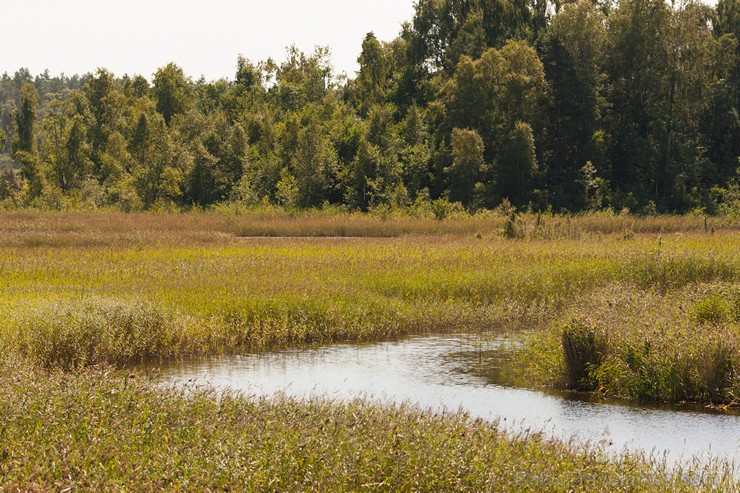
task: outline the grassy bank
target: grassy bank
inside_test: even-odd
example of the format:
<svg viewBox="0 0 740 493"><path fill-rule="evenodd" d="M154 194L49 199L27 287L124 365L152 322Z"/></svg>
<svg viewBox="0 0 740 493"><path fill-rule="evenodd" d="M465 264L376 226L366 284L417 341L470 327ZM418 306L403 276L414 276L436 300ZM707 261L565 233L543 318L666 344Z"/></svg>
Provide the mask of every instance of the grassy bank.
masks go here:
<svg viewBox="0 0 740 493"><path fill-rule="evenodd" d="M112 211L80 212L44 212L29 210L0 210L0 237L5 247L133 247L155 243L161 244L210 245L231 237L378 237L465 235L502 235L511 212L506 210L470 216L459 214L444 220L437 220L432 216L347 214L338 212L310 211L292 213L274 209L243 211L226 208L220 211L184 213L124 213ZM572 239L611 236L631 238L636 235L653 234L740 232L740 221L731 217L681 216L632 216L605 212L572 216L555 216L544 214L518 214L515 218L513 232L529 239L546 240Z"/></svg>
<svg viewBox="0 0 740 493"><path fill-rule="evenodd" d="M731 231L673 233L664 237L647 233L634 236L591 234L557 239L505 239L494 222L484 228L482 219L441 222L448 234L427 234L423 220L413 234L396 237L336 238L244 238L219 230L206 232L203 216L138 216L138 230L131 224L116 225L118 214L71 215L68 223L63 215L33 216L3 220L0 301L0 332L14 349L44 365L70 367L101 363L122 364L140 359L267 349L278 346L387 339L414 333L506 330L544 328L564 310L579 305L592 293L617 284L633 291L671 292L688 285L717 282L734 283L740 274L740 236ZM49 241L37 242L40 231L48 231ZM448 232L472 227L467 221L477 225L470 231L455 234ZM139 242L126 242L125 237L139 237Z"/></svg>
<svg viewBox="0 0 740 493"><path fill-rule="evenodd" d="M297 401L288 398L248 399L204 391L161 390L138 378L121 377L95 370L78 372L44 371L21 362L4 360L0 374L0 491L43 491L82 490L109 491L211 490L268 491L650 491L733 491L737 486L725 464L693 465L671 473L660 462L638 457L609 458L595 448L587 447L576 451L568 445L535 434L512 436L500 432L495 425L467 419L463 414L435 416L408 406L381 407L361 401L335 403L321 399Z"/></svg>
<svg viewBox="0 0 740 493"><path fill-rule="evenodd" d="M642 401L697 402L728 406L740 404L740 290L737 283L697 283L663 293L656 290L634 290L619 286L613 286L591 293L580 307L572 307L547 329L534 335L522 353L523 368L528 377L542 384L597 392L609 396Z"/></svg>

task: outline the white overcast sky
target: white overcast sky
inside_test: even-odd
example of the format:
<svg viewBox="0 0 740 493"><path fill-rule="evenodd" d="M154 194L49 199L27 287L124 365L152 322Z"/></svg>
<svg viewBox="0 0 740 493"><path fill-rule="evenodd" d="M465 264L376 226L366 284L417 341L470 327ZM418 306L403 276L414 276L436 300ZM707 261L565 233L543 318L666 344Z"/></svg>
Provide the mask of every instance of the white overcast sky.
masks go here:
<svg viewBox="0 0 740 493"><path fill-rule="evenodd" d="M362 40L367 32L373 31L379 39L389 41L399 34L402 22L412 20L413 0L157 0L13 0L2 3L4 47L0 50L0 73L7 72L11 75L19 68L26 67L35 75L48 68L51 74L83 74L104 66L118 76L140 74L149 78L159 68L170 62L179 64L188 75L196 79L203 75L208 80L234 77L237 57L240 53L254 62L271 57L279 62L285 59L285 46L294 44L306 52L312 52L315 45L329 45L335 70L354 78Z"/></svg>

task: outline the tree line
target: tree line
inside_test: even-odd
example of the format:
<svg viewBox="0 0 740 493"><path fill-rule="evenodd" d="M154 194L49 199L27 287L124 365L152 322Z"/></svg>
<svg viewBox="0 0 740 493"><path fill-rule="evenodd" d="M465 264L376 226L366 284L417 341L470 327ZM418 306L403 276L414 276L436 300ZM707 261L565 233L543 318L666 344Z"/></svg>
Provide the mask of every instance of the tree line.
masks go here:
<svg viewBox="0 0 740 493"><path fill-rule="evenodd" d="M0 78L0 201L4 207L89 205L127 210L203 207L230 201L250 205L269 203L289 208L311 208L331 204L362 211L435 200L455 201L470 211L494 207L506 200L521 208L577 211L609 207L644 212L718 211L727 201L738 200L740 140L740 0L720 0L715 8L692 0L666 3L662 0L580 1L517 0L417 0L413 20L404 24L398 37L385 43L369 32L362 41L356 78L335 75L327 47L308 53L289 47L285 61L252 62L240 55L233 80L192 80L174 63L158 69L150 81L141 76L116 76L104 68L82 76L31 75L26 69Z"/></svg>

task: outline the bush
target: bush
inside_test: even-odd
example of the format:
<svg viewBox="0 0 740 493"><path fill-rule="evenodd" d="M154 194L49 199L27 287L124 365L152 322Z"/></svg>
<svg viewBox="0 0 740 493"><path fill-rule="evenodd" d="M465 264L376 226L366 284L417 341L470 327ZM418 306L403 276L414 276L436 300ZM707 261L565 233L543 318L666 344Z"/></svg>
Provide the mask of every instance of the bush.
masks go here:
<svg viewBox="0 0 740 493"><path fill-rule="evenodd" d="M718 325L725 322L736 321L740 321L740 294L736 293L732 293L728 295L718 294L714 294L703 299L695 304L690 311L690 315L691 319L698 323L706 323Z"/></svg>
<svg viewBox="0 0 740 493"><path fill-rule="evenodd" d="M443 198L440 198L432 201L431 206L432 212L437 220L444 220L449 216L452 211L452 204L447 200Z"/></svg>
<svg viewBox="0 0 740 493"><path fill-rule="evenodd" d="M503 236L508 239L522 239L526 236L523 227L517 222L516 214L512 213L509 217L504 225Z"/></svg>

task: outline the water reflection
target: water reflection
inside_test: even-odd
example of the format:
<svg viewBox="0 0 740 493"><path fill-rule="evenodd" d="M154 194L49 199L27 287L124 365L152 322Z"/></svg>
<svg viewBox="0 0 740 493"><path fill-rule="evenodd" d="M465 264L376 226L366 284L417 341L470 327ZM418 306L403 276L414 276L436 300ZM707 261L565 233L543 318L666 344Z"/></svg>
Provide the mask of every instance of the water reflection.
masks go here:
<svg viewBox="0 0 740 493"><path fill-rule="evenodd" d="M401 341L366 345L341 345L303 350L291 350L265 354L203 358L168 364L159 368L161 377L167 383L193 382L240 390L249 395L261 395L282 392L295 396L322 395L341 398L361 396L382 401L409 401L434 411L463 409L472 416L499 422L504 428L515 431L536 430L567 440L573 437L597 443L606 450L617 452L624 450L664 454L669 462L711 455L733 460L740 459L740 416L736 415L632 406L583 400L570 395L548 394L504 385L506 366L496 348L508 342L504 339L486 341L474 336L428 336Z"/></svg>

